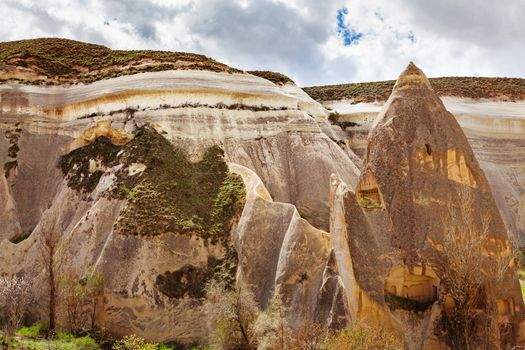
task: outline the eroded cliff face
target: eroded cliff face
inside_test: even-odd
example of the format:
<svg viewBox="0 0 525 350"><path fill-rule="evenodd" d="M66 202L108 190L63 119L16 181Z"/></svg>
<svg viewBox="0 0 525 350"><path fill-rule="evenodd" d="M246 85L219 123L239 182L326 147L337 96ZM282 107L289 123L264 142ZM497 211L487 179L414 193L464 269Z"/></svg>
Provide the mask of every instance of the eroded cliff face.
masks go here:
<svg viewBox="0 0 525 350"><path fill-rule="evenodd" d="M456 118L466 135L478 161L486 175L505 223L514 238L518 241L520 246L525 246L525 222L524 218L525 182L523 168L525 156L525 119L525 102L521 100L510 101L499 98L474 99L470 98L443 96L441 98L445 106ZM322 101L324 106L340 113L333 129L332 138L340 140L362 158L366 154L367 137L376 116L386 102L380 101L369 103L355 103L351 100Z"/></svg>
<svg viewBox="0 0 525 350"><path fill-rule="evenodd" d="M359 137L350 138L329 124L326 110L291 82L279 84L189 55L174 55L171 69L189 60L201 62L193 69L153 72L115 71L102 80L87 84L68 85L78 73L87 81L98 80L101 67L78 71L64 80L42 76L40 66L31 67L40 80L28 79L10 64L0 89L0 165L0 274L23 273L33 278L37 300L36 314L45 312L47 296L40 251L43 236L54 233L58 236L56 255L61 272L81 273L91 266L105 275L103 302L97 312L98 322L116 336L134 333L155 341L208 342L211 332L204 291L206 283L219 274L231 284L252 289L262 310L277 291L289 308L287 319L294 329L307 320L338 328L357 323L385 326L397 332L410 349L446 347L435 323L443 319L443 308L447 301L443 267L447 226L470 232L490 232L488 254L506 260L511 250L488 183L461 129L430 89L425 77L415 68L404 74L370 135L365 162L357 156ZM497 324L509 325L515 334L508 341L520 340L523 309L512 265L499 291L486 302L501 309ZM469 196L473 211L467 213L461 196ZM467 217L472 226L461 226ZM486 208L488 219L480 218Z"/></svg>
<svg viewBox="0 0 525 350"><path fill-rule="evenodd" d="M490 344L495 333L495 346L505 347L523 340L523 302L516 273L516 266L506 228L499 213L488 182L476 159L467 139L453 115L447 111L422 72L411 63L400 76L391 95L373 125L367 140L367 147L359 182L354 191L334 176L332 180L333 205L331 219L332 243L352 319L384 325L402 334L409 349L460 348L467 346L463 339L469 330L450 321L470 308L489 315L492 323L484 335L483 345ZM475 283L474 270L483 276ZM468 327L484 321L475 320Z"/></svg>
<svg viewBox="0 0 525 350"><path fill-rule="evenodd" d="M346 318L340 302L338 312L331 312L333 300L341 300L341 284L333 294L327 267L331 246L329 231L329 209L330 175L335 174L351 186L357 182L359 171L351 156L325 135L318 124L326 121L324 109L293 84L278 86L264 79L246 74L186 70L145 73L109 79L86 85L43 87L11 83L0 86L1 162L6 165L0 177L1 273L25 273L35 279L35 286L44 284L44 274L39 258L40 237L51 231L60 235L57 251L63 271L82 272L90 265L105 275L104 304L98 311L100 324L116 335L135 333L156 341L207 342L210 334L204 299L204 285L217 273L230 275L231 283L253 287L261 307L265 307L274 292L279 291L293 311L289 315L290 324L296 328L305 320L314 320L323 308L323 322L344 325ZM42 313L47 302L45 288L37 291Z"/></svg>

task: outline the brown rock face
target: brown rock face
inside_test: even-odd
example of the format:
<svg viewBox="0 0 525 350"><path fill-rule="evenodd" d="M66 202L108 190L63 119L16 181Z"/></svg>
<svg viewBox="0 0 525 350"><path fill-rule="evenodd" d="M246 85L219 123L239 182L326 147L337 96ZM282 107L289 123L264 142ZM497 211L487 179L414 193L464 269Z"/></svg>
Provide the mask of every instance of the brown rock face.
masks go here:
<svg viewBox="0 0 525 350"><path fill-rule="evenodd" d="M465 326L453 326L450 319L464 317L469 327L479 327L484 321L466 314L466 310L475 309L491 320L485 331L485 344L504 347L519 340L521 323L523 319L523 306L510 242L487 181L460 127L453 116L447 111L422 72L412 62L398 79L392 94L377 118L369 135L367 152L360 180L355 193L345 190L344 184L333 183L332 230L341 275L346 288L351 284L357 285L354 293L347 293L353 319L373 319L389 326L403 334L410 349L435 347L435 337L453 348L464 348L468 344L455 338L455 333L466 334ZM346 240L349 252L339 251L344 244Z"/></svg>
<svg viewBox="0 0 525 350"><path fill-rule="evenodd" d="M463 190L468 191L474 197L479 209L487 207L491 220L491 235L500 239L507 239L506 231L501 221L486 179L476 160L465 136L455 119L445 108L430 86L426 77L418 68L411 63L400 77L394 88L393 93L376 122L369 135L368 148L361 184L370 178L376 179L376 187L393 224L393 244L410 257L429 239L440 241L444 224L443 219L449 211L449 206L459 201L458 191ZM367 190L358 190L358 198L366 197ZM477 224L482 221L478 217Z"/></svg>
<svg viewBox="0 0 525 350"><path fill-rule="evenodd" d="M276 291L290 310L287 318L292 327L298 327L306 320L317 320L340 328L346 323L344 290L333 259L327 264L331 249L331 239L328 233L330 177L334 173L349 185L357 183L359 172L351 157L321 131L318 121L326 118L323 108L294 85L279 86L252 75L185 70L131 75L83 85L47 87L0 83L0 163L4 168L0 178L0 274L24 274L35 281L35 294L42 303L31 310L35 319L46 312L45 276L39 257L42 236L51 231L58 231L57 256L61 261L60 273L80 274L90 266L105 275L104 296L97 312L97 324L117 337L132 333L158 342L209 343L213 327L206 306L205 283L219 274L239 286L252 289L261 308L265 308Z"/></svg>
<svg viewBox="0 0 525 350"><path fill-rule="evenodd" d="M62 271L81 273L91 266L105 276L104 297L97 312L97 324L117 336L133 333L158 342L209 343L213 321L207 311L204 285L214 276L227 273L228 282L251 288L262 310L277 291L290 311L286 315L292 329L312 320L337 329L358 323L390 328L402 336L409 349L462 349L468 344L457 340L470 328L484 332L485 344L505 348L520 341L524 309L516 277L511 245L486 180L461 129L436 96L420 70L411 64L399 79L393 93L370 134L367 154L363 165L351 151L346 152L321 130L327 117L323 109L292 84L278 86L252 75L188 70L131 75L84 85L47 87L0 84L0 163L4 168L0 175L0 274L25 274L34 280L36 298L43 301L33 309L37 316L46 312L45 274L38 257L42 235L55 229L61 234L57 247ZM454 322L475 315L458 328Z"/></svg>

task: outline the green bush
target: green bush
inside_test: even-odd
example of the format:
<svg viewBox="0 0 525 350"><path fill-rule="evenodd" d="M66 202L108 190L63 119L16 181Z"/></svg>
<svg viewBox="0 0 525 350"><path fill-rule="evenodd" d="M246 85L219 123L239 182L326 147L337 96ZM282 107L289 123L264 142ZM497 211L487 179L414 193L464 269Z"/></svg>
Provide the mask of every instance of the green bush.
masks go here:
<svg viewBox="0 0 525 350"><path fill-rule="evenodd" d="M61 340L69 340L74 339L77 337L74 335L70 333L60 332L56 334L56 339Z"/></svg>
<svg viewBox="0 0 525 350"><path fill-rule="evenodd" d="M79 350L99 350L100 348L97 343L94 339L88 336L84 336L84 337L75 338L71 339L71 342L76 345L76 349Z"/></svg>
<svg viewBox="0 0 525 350"><path fill-rule="evenodd" d="M379 208L382 206L380 205L370 198L365 196L363 196L359 198L359 205L362 207L366 209L372 209Z"/></svg>
<svg viewBox="0 0 525 350"><path fill-rule="evenodd" d="M23 327L18 330L16 334L22 337L33 338L33 339L37 338L43 334L47 328L45 324L41 322L38 322L30 326L24 327Z"/></svg>
<svg viewBox="0 0 525 350"><path fill-rule="evenodd" d="M144 339L135 335L126 336L120 340L115 342L112 348L114 350L157 350L161 347L157 344L148 342ZM164 346L162 349L165 350Z"/></svg>

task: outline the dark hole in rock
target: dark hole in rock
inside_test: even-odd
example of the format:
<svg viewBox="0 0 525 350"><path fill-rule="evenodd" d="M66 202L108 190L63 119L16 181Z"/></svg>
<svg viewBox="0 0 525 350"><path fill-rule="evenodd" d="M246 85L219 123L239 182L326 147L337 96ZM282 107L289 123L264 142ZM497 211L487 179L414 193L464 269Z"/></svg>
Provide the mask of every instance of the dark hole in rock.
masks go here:
<svg viewBox="0 0 525 350"><path fill-rule="evenodd" d="M426 151L428 155L431 155L432 154L432 150L430 144L425 144Z"/></svg>

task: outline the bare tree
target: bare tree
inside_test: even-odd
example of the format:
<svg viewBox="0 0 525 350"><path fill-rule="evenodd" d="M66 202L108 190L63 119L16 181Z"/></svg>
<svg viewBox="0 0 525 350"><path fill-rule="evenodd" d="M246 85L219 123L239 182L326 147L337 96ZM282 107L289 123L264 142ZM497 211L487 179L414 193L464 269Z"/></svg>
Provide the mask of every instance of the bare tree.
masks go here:
<svg viewBox="0 0 525 350"><path fill-rule="evenodd" d="M475 349L493 349L497 341L495 337L495 322L497 310L496 305L495 288L505 279L516 260L514 254L493 254L489 252L490 241L491 213L485 209L476 210L472 190L467 187L463 187L458 190L458 201L456 206L449 207L449 214L445 221L445 229L442 248L432 252L426 262L434 269L440 278L442 289L444 293L441 297L443 303L445 297L453 299L454 308L445 313L441 323L442 329L448 340L454 348Z"/></svg>
<svg viewBox="0 0 525 350"><path fill-rule="evenodd" d="M84 326L85 320L83 309L86 301L87 291L84 283L81 283L80 279L76 273L70 271L59 276L58 281L58 287L61 305L65 306L65 310L69 331L73 333Z"/></svg>
<svg viewBox="0 0 525 350"><path fill-rule="evenodd" d="M90 306L91 312L90 319L91 317L91 329L95 328L96 322L96 314L98 309L99 301L103 295L104 289L104 278L101 272L96 270L91 266L87 269L85 278L86 280L86 292Z"/></svg>
<svg viewBox="0 0 525 350"><path fill-rule="evenodd" d="M213 280L206 286L206 294L208 302L208 312L211 318L214 319L215 327L214 333L216 346L223 350L240 348L252 350L256 348L256 340L254 335L253 326L259 312L259 309L252 292L247 288L228 288L227 283L221 280Z"/></svg>
<svg viewBox="0 0 525 350"><path fill-rule="evenodd" d="M283 301L282 294L277 292L273 296L269 303L268 307L258 315L254 325L254 331L258 345L257 350L284 350L288 348L291 334L290 328L286 319L286 314L288 310Z"/></svg>
<svg viewBox="0 0 525 350"><path fill-rule="evenodd" d="M90 326L92 330L95 326L96 322L96 314L100 298L103 295L104 281L102 274L89 266L86 270L82 277L77 273L71 271L61 274L58 280L59 292L61 304L65 306L65 310L68 325L70 332L74 332L86 327L88 319L90 322Z"/></svg>
<svg viewBox="0 0 525 350"><path fill-rule="evenodd" d="M15 277L0 277L0 304L5 310L6 322L4 331L4 335L8 338L14 335L14 334L19 327L28 307L32 301L31 286L29 280L23 277Z"/></svg>
<svg viewBox="0 0 525 350"><path fill-rule="evenodd" d="M294 338L291 342L291 350L328 350L327 344L329 341L331 334L331 332L328 327L314 322L308 321L304 321L300 328L297 331Z"/></svg>
<svg viewBox="0 0 525 350"><path fill-rule="evenodd" d="M55 333L56 323L57 287L57 273L61 264L61 260L57 253L59 243L61 235L55 224L44 223L39 240L40 258L46 274L49 296L48 313L48 330L49 334Z"/></svg>

